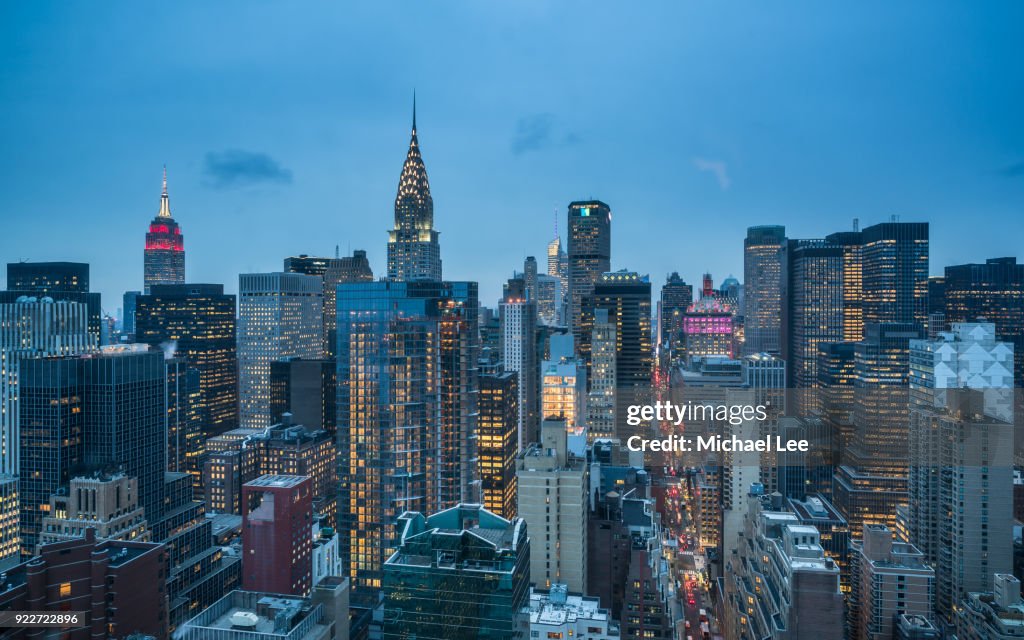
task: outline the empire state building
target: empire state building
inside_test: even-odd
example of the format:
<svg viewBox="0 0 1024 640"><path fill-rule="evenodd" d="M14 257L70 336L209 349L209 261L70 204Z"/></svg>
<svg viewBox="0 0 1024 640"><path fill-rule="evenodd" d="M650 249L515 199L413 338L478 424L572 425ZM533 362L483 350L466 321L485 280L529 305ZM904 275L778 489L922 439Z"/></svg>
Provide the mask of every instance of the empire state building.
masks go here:
<svg viewBox="0 0 1024 640"><path fill-rule="evenodd" d="M145 293L149 295L152 284L185 284L185 261L184 242L179 225L171 216L167 186L166 166L163 176L163 184L159 212L150 224L146 237L144 257L144 279Z"/></svg>
<svg viewBox="0 0 1024 640"><path fill-rule="evenodd" d="M409 147L401 175L395 202L395 218L394 227L389 233L387 260L388 278L393 281L441 281L442 272L438 232L433 229L433 204L428 180L417 137L415 103L414 99L412 131Z"/></svg>

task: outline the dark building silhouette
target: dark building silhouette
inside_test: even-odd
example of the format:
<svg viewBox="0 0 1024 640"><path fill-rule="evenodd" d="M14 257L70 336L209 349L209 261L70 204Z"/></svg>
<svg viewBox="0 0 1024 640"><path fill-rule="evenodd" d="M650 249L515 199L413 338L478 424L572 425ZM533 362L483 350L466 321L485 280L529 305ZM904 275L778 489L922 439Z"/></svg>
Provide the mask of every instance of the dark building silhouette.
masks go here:
<svg viewBox="0 0 1024 640"><path fill-rule="evenodd" d="M785 227L777 225L749 227L744 243L744 269L745 297L744 319L745 325L745 345L742 354L747 355L764 352L778 355L780 351L782 272L782 251L785 240Z"/></svg>
<svg viewBox="0 0 1024 640"><path fill-rule="evenodd" d="M163 184L159 212L150 224L146 237L144 256L144 291L148 294L154 284L183 284L185 280L185 262L184 239L178 224L171 215L167 187L167 176L165 167L163 178Z"/></svg>
<svg viewBox="0 0 1024 640"><path fill-rule="evenodd" d="M834 504L848 522L852 532L862 531L864 524L882 524L896 528L896 506L907 504L907 483L909 456L910 389L909 385L911 340L925 337L924 329L916 323L881 323L866 325L865 339L854 345L853 416L852 441L844 453L843 465L837 469L834 485Z"/></svg>
<svg viewBox="0 0 1024 640"><path fill-rule="evenodd" d="M152 523L162 519L164 508L164 474L167 468L166 377L164 354L158 351L145 351L130 347L105 350L101 355L79 358L84 370L85 420L83 462L91 468L121 467L126 475L134 476L138 481L140 504L144 507L147 519Z"/></svg>
<svg viewBox="0 0 1024 640"><path fill-rule="evenodd" d="M508 520L516 515L517 489L515 462L518 445L518 377L514 371L480 375L480 389L478 433L479 474L484 508Z"/></svg>
<svg viewBox="0 0 1024 640"><path fill-rule="evenodd" d="M864 324L887 322L919 323L923 327L927 321L928 304L929 248L929 223L913 223L887 222L865 228L862 233L863 313Z"/></svg>
<svg viewBox="0 0 1024 640"><path fill-rule="evenodd" d="M306 254L301 254L298 256L286 257L283 262L283 271L291 273L299 273L310 275L324 276L327 270L330 258L324 257L310 256Z"/></svg>
<svg viewBox="0 0 1024 640"><path fill-rule="evenodd" d="M20 262L7 264L7 291L0 292L0 302L7 303L14 302L21 296L40 298L47 297L57 302L65 301L85 304L87 308L89 330L99 343L101 331L101 301L100 294L90 292L90 266L85 263L61 262Z"/></svg>
<svg viewBox="0 0 1024 640"><path fill-rule="evenodd" d="M570 202L568 209L568 227L567 250L569 290L569 327L573 332L576 347L579 353L586 355L580 350L585 344L585 330L582 326L582 320L584 299L593 292L594 286L603 274L611 270L611 213L609 205L597 200Z"/></svg>
<svg viewBox="0 0 1024 640"><path fill-rule="evenodd" d="M335 359L323 359L311 360L299 358L290 358L271 363L270 376L271 397L270 402L271 422L275 424L283 422L285 413L292 413L291 422L303 425L313 431L324 430L333 435L336 430L337 411L336 364Z"/></svg>
<svg viewBox="0 0 1024 640"><path fill-rule="evenodd" d="M86 381L81 358L61 358L27 359L21 363L19 372L20 516L20 533L23 555L31 555L36 547L43 517L51 495L70 482L73 473L81 467L84 458L85 406L85 389Z"/></svg>
<svg viewBox="0 0 1024 640"><path fill-rule="evenodd" d="M793 398L787 402L787 408L795 415L806 415L815 402L813 397L807 390L817 387L818 352L821 345L843 341L844 331L844 247L822 240L797 240L789 239L783 248L781 355L787 365L786 378L791 388L795 389Z"/></svg>
<svg viewBox="0 0 1024 640"><path fill-rule="evenodd" d="M584 339L584 345L581 351L586 359L590 361L590 339L593 329L595 309L607 309L609 320L615 323L616 337L615 374L616 414L616 436L624 441L634 434L644 435L645 426L628 426L627 415L629 405L642 405L651 403L653 362L651 319L651 287L648 276L622 270L602 274L594 286L592 293L585 298L580 325Z"/></svg>
<svg viewBox="0 0 1024 640"><path fill-rule="evenodd" d="M167 454L167 471L190 473L196 486L200 485L200 470L199 461L204 450L204 441L199 413L200 397L200 374L184 358L171 358L166 360L166 416L168 449Z"/></svg>
<svg viewBox="0 0 1024 640"><path fill-rule="evenodd" d="M667 277L666 283L662 286L660 298L658 305L658 335L657 340L660 350L667 355L668 362L680 362L685 354L685 341L683 337L683 316L693 301L693 287L685 282L676 271Z"/></svg>
<svg viewBox="0 0 1024 640"><path fill-rule="evenodd" d="M355 250L351 256L339 257L330 260L324 275L324 293L325 353L331 357L336 353L337 325L336 315L337 311L337 285L345 283L370 282L374 279L372 270L365 250Z"/></svg>
<svg viewBox="0 0 1024 640"><path fill-rule="evenodd" d="M204 436L214 435L238 426L238 367L236 337L236 296L224 293L222 284L182 284L177 285L154 285L149 294L136 297L135 324L136 340L172 352L175 356L183 358L199 372L199 418Z"/></svg>
<svg viewBox="0 0 1024 640"><path fill-rule="evenodd" d="M1024 264L1018 264L1014 257L988 259L984 264L967 264L945 267L944 308L946 324L974 322L981 318L994 323L998 340L1012 343L1014 347L1014 378L1017 387L1024 387Z"/></svg>

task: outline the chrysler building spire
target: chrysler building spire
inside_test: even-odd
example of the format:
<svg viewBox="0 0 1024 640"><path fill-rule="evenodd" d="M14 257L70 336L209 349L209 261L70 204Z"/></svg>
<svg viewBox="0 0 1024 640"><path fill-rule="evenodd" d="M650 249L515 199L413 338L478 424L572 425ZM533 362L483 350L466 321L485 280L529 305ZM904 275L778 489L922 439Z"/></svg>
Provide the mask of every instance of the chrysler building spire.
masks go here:
<svg viewBox="0 0 1024 640"><path fill-rule="evenodd" d="M388 278L399 281L412 280L441 281L441 264L438 234L433 227L433 204L426 170L419 146L416 124L416 101L414 93L411 136L397 191L394 210L394 228L389 231L388 254Z"/></svg>

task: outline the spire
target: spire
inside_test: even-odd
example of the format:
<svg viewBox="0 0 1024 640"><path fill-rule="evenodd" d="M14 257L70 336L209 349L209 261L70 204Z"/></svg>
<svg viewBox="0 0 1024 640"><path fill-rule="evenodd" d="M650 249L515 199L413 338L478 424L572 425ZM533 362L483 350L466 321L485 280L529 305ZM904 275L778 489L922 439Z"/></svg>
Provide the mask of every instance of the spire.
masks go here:
<svg viewBox="0 0 1024 640"><path fill-rule="evenodd" d="M162 190L160 208L158 216L159 217L172 218L169 206L169 200L167 184L167 172L166 165L164 165L163 170Z"/></svg>
<svg viewBox="0 0 1024 640"><path fill-rule="evenodd" d="M425 167L419 147L416 126L416 114L415 93L414 91L413 112L413 124L408 152L400 178L398 193L396 199L396 208L405 199L416 202L420 206L424 206L430 199L430 190ZM432 203L430 205L423 225L415 225L424 228L432 228Z"/></svg>

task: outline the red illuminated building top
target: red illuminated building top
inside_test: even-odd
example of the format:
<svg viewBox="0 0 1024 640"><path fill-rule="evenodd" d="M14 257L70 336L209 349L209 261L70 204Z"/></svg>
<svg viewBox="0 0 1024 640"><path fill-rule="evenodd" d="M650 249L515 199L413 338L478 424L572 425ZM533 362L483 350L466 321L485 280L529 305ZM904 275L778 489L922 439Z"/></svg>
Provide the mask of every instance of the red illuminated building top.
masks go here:
<svg viewBox="0 0 1024 640"><path fill-rule="evenodd" d="M146 238L146 250L184 251L183 238L180 228L170 213L166 166L164 167L161 199L159 212L150 225Z"/></svg>

